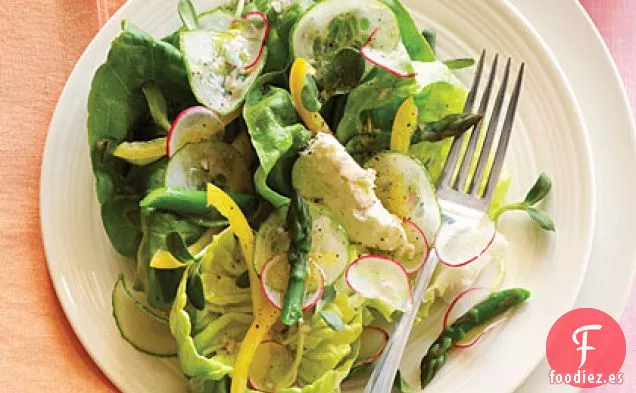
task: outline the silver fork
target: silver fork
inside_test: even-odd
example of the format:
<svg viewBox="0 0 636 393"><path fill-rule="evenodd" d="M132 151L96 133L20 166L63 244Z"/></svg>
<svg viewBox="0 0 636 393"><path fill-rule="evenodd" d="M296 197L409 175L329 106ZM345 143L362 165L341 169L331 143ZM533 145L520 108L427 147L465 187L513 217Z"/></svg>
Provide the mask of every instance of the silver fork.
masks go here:
<svg viewBox="0 0 636 393"><path fill-rule="evenodd" d="M520 67L494 154L494 160L490 172L486 173L488 162L492 154L510 76L511 62L509 58L505 67L503 79L484 135L482 121L475 125L471 132L456 137L449 152L437 188L443 215L443 223L459 220L478 220L486 211L492 199L495 188L501 173L512 130L523 80L525 64ZM410 310L402 315L383 354L378 360L366 388L364 393L387 393L391 392L399 365L424 294L438 261L435 253L431 252L425 266L417 277L413 297L413 304ZM481 82L484 67L485 51L483 51L479 60L475 77L464 108L464 113L472 113L474 105ZM489 77L479 105L478 114L485 115L488 109L499 62L498 53L493 61ZM465 155L459 157L466 138L469 138ZM474 175L469 179L471 164L477 158ZM482 191L482 185L485 181L485 186Z"/></svg>

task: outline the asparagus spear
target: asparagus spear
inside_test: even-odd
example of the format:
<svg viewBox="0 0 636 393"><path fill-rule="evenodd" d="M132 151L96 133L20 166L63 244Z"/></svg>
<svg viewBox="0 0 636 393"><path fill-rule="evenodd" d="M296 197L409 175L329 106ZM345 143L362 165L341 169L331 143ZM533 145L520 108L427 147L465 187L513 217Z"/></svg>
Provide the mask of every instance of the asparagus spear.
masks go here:
<svg viewBox="0 0 636 393"><path fill-rule="evenodd" d="M425 124L420 126L420 130L414 134L414 138L419 138L412 143L416 143L425 141L432 142L436 142L448 138L459 136L479 122L482 118L482 116L478 114L451 114L436 122Z"/></svg>
<svg viewBox="0 0 636 393"><path fill-rule="evenodd" d="M295 189L291 198L291 203L288 210L286 221L287 228L290 234L291 239L288 254L288 260L291 266L288 288L285 294L281 318L283 324L290 326L295 324L302 320L302 309L304 301L306 281L308 274L308 255L310 251L312 242L311 232L312 228L312 220L307 202L303 198Z"/></svg>
<svg viewBox="0 0 636 393"><path fill-rule="evenodd" d="M483 116L476 114L451 114L435 122L420 125L412 137L411 144L423 142L436 142L461 135L479 122ZM389 149L391 137L391 132L377 131L375 132L358 135L351 139L346 146L348 152L354 156L363 157L372 156L381 151Z"/></svg>
<svg viewBox="0 0 636 393"><path fill-rule="evenodd" d="M421 363L421 379L422 387L425 387L430 382L445 363L448 357L448 353L455 343L460 341L472 330L488 323L512 308L521 304L530 297L531 293L525 289L517 288L505 290L491 294L489 297L469 310L450 325L445 328L437 339L431 346Z"/></svg>
<svg viewBox="0 0 636 393"><path fill-rule="evenodd" d="M140 207L171 211L176 213L189 214L218 214L214 208L207 206L207 195L205 191L174 189L161 188L151 191L140 203ZM230 196L239 206L242 210L246 210L255 204L256 200L252 195L238 194L235 193Z"/></svg>

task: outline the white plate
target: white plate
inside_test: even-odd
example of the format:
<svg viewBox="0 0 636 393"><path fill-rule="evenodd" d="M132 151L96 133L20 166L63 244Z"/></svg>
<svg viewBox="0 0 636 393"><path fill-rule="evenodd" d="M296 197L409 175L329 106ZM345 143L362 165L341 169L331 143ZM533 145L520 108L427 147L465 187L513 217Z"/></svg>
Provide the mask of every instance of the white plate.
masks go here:
<svg viewBox="0 0 636 393"><path fill-rule="evenodd" d="M633 170L636 166L636 130L624 87L610 53L588 14L577 0L538 2L534 0L511 0L546 41L563 69L574 91L588 129L591 144L598 195L597 223L588 271L575 307L593 307L603 310L619 320L627 302L636 272L636 245L633 240L636 234L632 224L636 218L636 211L633 207L633 197L636 193L636 179L633 175ZM579 389L549 385L547 375L549 368L545 359L517 392L522 393L549 391L560 392L575 391ZM563 20L567 20L567 35L563 27Z"/></svg>
<svg viewBox="0 0 636 393"><path fill-rule="evenodd" d="M508 285L528 286L535 294L533 300L494 337L488 337L475 349L456 354L426 392L476 391L511 392L529 374L543 356L546 334L554 320L573 305L585 271L594 228L595 190L586 133L568 86L546 47L518 15L505 2L421 2L405 1L413 9L420 9L419 22L436 25L440 31L439 44L442 57L475 55L483 48L512 56L516 63L522 60L528 63L528 72L507 166L515 179L511 196L520 198L534 180L540 169L546 170L554 180L555 188L546 208L557 222L558 232L553 236L540 232L520 214L507 218L506 232L513 245L509 256ZM79 338L96 362L120 389L127 392L172 392L184 390L180 373L173 361L159 360L137 353L120 338L111 317L110 293L117 274L131 269L131 263L117 257L102 229L89 160L85 126L87 94L94 71L105 59L110 42L118 33L121 19L129 19L158 37L178 27L175 2L171 0L140 1L133 0L123 7L95 39L79 61L64 90L52 122L46 147L41 180L41 213L44 242L51 276L64 309ZM428 344L420 341L410 348L407 368L413 369ZM470 72L461 75L465 81L470 80Z"/></svg>

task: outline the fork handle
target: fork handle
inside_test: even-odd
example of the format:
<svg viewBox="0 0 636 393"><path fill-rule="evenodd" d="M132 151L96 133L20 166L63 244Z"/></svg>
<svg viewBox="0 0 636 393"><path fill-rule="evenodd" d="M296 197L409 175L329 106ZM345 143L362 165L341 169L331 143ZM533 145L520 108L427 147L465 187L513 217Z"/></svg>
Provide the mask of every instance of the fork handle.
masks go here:
<svg viewBox="0 0 636 393"><path fill-rule="evenodd" d="M399 322L393 331L391 338L382 356L378 359L365 389L364 393L390 393L394 384L395 377L399 368L401 359L406 347L410 332L413 326L427 288L438 260L434 252L431 251L426 263L417 278L414 291L412 307L402 316Z"/></svg>

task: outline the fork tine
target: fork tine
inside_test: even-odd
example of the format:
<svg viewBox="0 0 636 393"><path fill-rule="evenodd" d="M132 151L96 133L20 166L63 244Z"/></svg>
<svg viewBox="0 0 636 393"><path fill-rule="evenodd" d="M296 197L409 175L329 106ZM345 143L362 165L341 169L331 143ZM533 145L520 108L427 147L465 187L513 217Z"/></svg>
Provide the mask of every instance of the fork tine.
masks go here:
<svg viewBox="0 0 636 393"><path fill-rule="evenodd" d="M504 161L508 147L520 95L525 69L525 63L522 63L520 68L515 87L511 97L506 117L495 156L493 166L489 176L487 184L485 189L484 198L487 203L490 203L499 178L502 170Z"/></svg>
<svg viewBox="0 0 636 393"><path fill-rule="evenodd" d="M489 120L488 127L475 172L471 180L468 192L475 196L477 196L481 187L483 175L490 156L494 139L497 129L505 95L507 88L510 73L511 63L511 59L509 58L506 65L503 80L497 97L495 103L491 119Z"/></svg>
<svg viewBox="0 0 636 393"><path fill-rule="evenodd" d="M459 171L454 183L454 189L463 192L466 182L481 132L483 121L483 119L477 123L472 130L467 148L463 157ZM478 113L483 116L487 109L497 71L499 56L497 53L491 66L491 70L486 88L483 94Z"/></svg>
<svg viewBox="0 0 636 393"><path fill-rule="evenodd" d="M443 169L439 182L440 185L449 185L456 166L460 151L464 138L464 133L454 139ZM464 113L471 113L473 108L474 103L480 84L483 71L484 62L486 51L483 50L479 59L475 76L471 88L467 97L464 109Z"/></svg>

